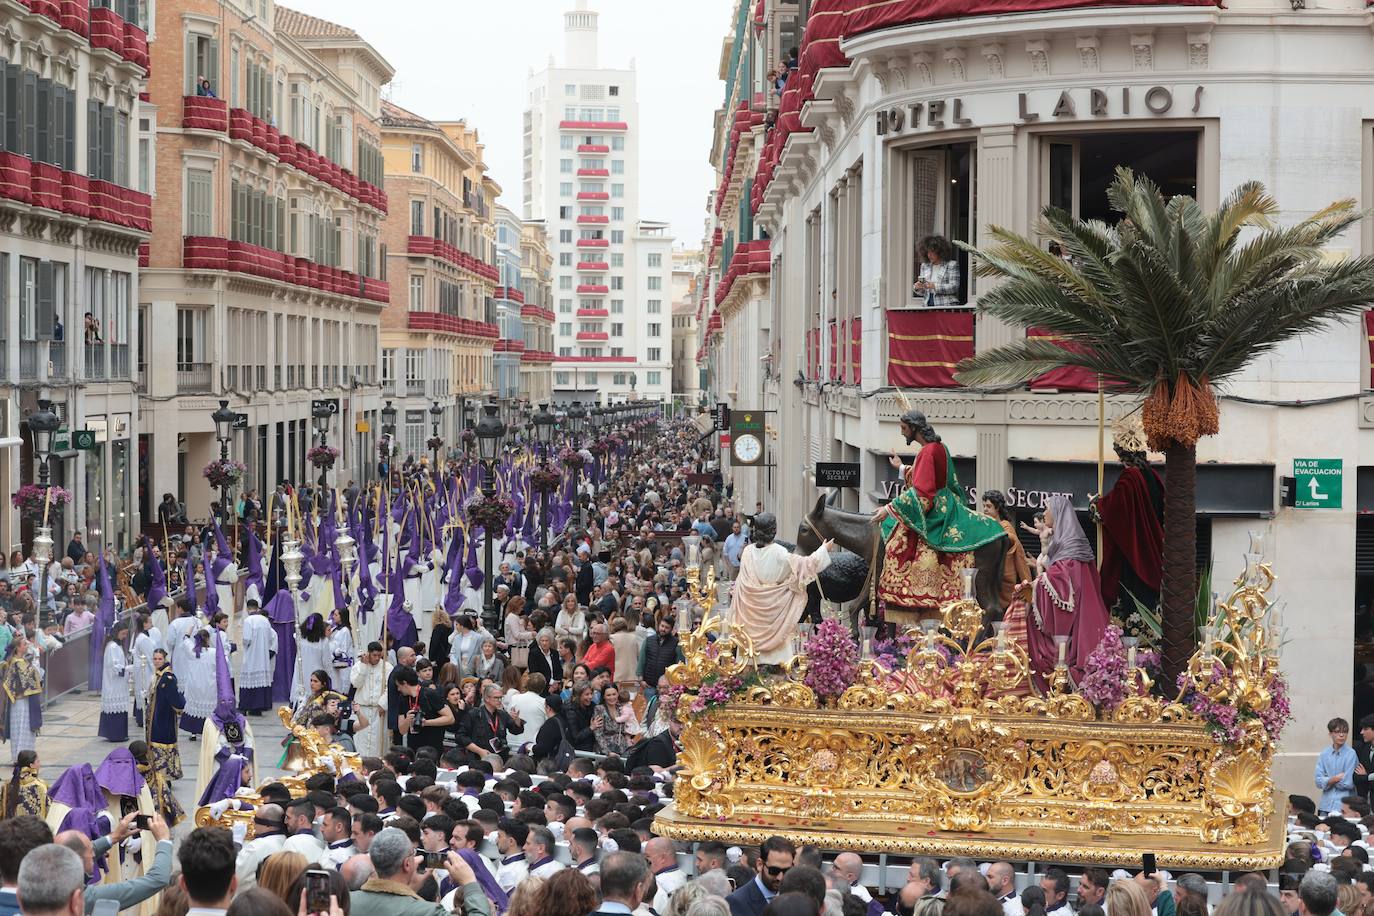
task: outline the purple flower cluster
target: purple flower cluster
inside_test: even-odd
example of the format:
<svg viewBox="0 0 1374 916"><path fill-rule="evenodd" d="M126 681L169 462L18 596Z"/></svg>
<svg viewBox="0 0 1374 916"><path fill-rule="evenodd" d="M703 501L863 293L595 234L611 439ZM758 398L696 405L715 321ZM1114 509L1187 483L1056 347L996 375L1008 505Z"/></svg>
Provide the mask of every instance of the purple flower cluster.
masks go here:
<svg viewBox="0 0 1374 916"><path fill-rule="evenodd" d="M744 682L736 676L720 676L703 682L688 709L693 714L700 714L729 702L737 692L743 688Z"/></svg>
<svg viewBox="0 0 1374 916"><path fill-rule="evenodd" d="M25 484L12 494L11 499L12 505L27 517L36 520L41 520L44 514L45 496L44 488L34 484ZM72 495L70 491L54 484L47 489L47 502L54 508L59 507L71 501Z"/></svg>
<svg viewBox="0 0 1374 916"><path fill-rule="evenodd" d="M1101 710L1111 711L1121 704L1128 696L1127 681L1128 668L1126 647L1122 644L1122 631L1116 624L1108 625L1102 640L1085 661L1083 678L1078 686L1078 693Z"/></svg>
<svg viewBox="0 0 1374 916"><path fill-rule="evenodd" d="M877 662L890 671L902 670L906 667L908 655L917 642L909 632L901 632L895 638L875 640L873 644L873 651Z"/></svg>
<svg viewBox="0 0 1374 916"><path fill-rule="evenodd" d="M1269 685L1270 701L1269 707L1258 715L1270 740L1276 742L1291 717L1291 707L1286 680L1281 673L1275 673Z"/></svg>
<svg viewBox="0 0 1374 916"><path fill-rule="evenodd" d="M1277 741L1283 729L1291 717L1291 707L1286 680L1281 673L1275 672L1267 685L1270 697L1268 708L1258 712L1247 707L1216 701L1197 689L1197 685L1187 671L1177 678L1181 691L1180 701L1205 722L1218 742L1226 744L1237 744L1244 738L1247 724L1252 721L1259 721L1270 741ZM1218 660L1213 667L1211 683L1230 683L1232 673Z"/></svg>
<svg viewBox="0 0 1374 916"><path fill-rule="evenodd" d="M854 683L858 669L859 649L846 627L837 620L831 619L820 623L805 645L806 667L804 683L821 698L833 698L839 696Z"/></svg>

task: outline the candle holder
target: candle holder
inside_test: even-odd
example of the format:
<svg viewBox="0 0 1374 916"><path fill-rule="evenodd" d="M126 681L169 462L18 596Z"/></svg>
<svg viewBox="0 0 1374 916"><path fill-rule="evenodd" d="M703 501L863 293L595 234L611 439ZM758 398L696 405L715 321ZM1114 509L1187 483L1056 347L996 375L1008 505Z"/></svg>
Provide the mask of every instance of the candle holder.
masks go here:
<svg viewBox="0 0 1374 916"><path fill-rule="evenodd" d="M285 579L289 589L294 592L298 589L302 579L301 570L305 555L300 551L301 541L294 539L287 539L282 542L283 551L281 559L285 573Z"/></svg>
<svg viewBox="0 0 1374 916"><path fill-rule="evenodd" d="M335 539L334 544L340 559L340 563L343 573L345 588L347 587L358 558L357 543L347 532L340 532Z"/></svg>
<svg viewBox="0 0 1374 916"><path fill-rule="evenodd" d="M44 525L39 527L33 541L33 553L35 561L42 566L46 566L52 561L53 555L54 542L51 536L52 531L51 526Z"/></svg>

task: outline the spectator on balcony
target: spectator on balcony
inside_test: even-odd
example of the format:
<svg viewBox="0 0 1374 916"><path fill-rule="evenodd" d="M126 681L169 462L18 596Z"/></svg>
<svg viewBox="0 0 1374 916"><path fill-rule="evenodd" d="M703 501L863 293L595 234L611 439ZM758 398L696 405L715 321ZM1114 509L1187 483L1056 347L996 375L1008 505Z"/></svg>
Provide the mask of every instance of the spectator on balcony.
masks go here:
<svg viewBox="0 0 1374 916"><path fill-rule="evenodd" d="M55 314L54 321L52 339L55 342L62 342L65 338L65 327L59 316Z"/></svg>
<svg viewBox="0 0 1374 916"><path fill-rule="evenodd" d="M922 239L916 251L922 256L918 278L913 285L913 294L923 299L926 306L941 308L956 307L963 304L960 295L961 277L953 246L944 236L932 235Z"/></svg>
<svg viewBox="0 0 1374 916"><path fill-rule="evenodd" d="M196 94L200 97L217 98L217 96L211 87L210 81L205 76L199 76L197 80L197 89Z"/></svg>
<svg viewBox="0 0 1374 916"><path fill-rule="evenodd" d="M84 316L84 328L85 344L92 344L102 342L99 320L95 318L92 312L86 312Z"/></svg>

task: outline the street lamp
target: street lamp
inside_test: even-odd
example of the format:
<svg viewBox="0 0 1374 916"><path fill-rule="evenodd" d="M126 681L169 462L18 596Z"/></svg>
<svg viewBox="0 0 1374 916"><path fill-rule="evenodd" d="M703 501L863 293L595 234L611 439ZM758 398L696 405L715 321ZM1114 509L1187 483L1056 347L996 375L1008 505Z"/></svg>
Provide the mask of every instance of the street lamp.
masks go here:
<svg viewBox="0 0 1374 916"><path fill-rule="evenodd" d="M60 424L60 420L48 399L40 398L37 403L37 409L29 415L27 422L32 436L34 457L38 460L39 485L43 491L45 499L45 511L33 543L33 556L40 566L39 592L37 596L41 622L41 610L47 600L47 585L49 568L53 555L53 542L46 512L46 499L50 485L50 464L53 448L53 441Z"/></svg>
<svg viewBox="0 0 1374 916"><path fill-rule="evenodd" d="M580 446L580 436L588 415L587 411L577 399L567 413L574 447Z"/></svg>
<svg viewBox="0 0 1374 916"><path fill-rule="evenodd" d="M492 499L496 496L495 463L500 453L502 441L507 429L499 418L497 405L488 403L483 408L483 415L477 424L475 432L479 453L484 469L482 488L484 499ZM484 618L490 628L494 628L496 621L496 612L493 605L492 574L493 569L492 552L496 532L484 529Z"/></svg>
<svg viewBox="0 0 1374 916"><path fill-rule="evenodd" d="M432 439L433 471L437 474L439 466L439 460L438 456L440 441L440 424L443 413L443 409L437 400L434 400L429 411L432 423Z"/></svg>
<svg viewBox="0 0 1374 916"><path fill-rule="evenodd" d="M547 403L541 403L538 412L534 414L531 420L535 440L538 444L542 453L541 467L548 468L548 451L554 435L554 429L557 422ZM541 496L541 548L548 549L548 532L549 496L548 491L542 491Z"/></svg>
<svg viewBox="0 0 1374 916"><path fill-rule="evenodd" d="M327 444L327 435L332 414L329 402L318 400L312 408L312 417L314 429L318 437L318 446L323 449ZM318 482L322 489L327 489L327 478L328 464L320 464L320 474Z"/></svg>
<svg viewBox="0 0 1374 916"><path fill-rule="evenodd" d="M397 411L391 400L386 400L385 404L380 413L382 424L383 443L385 444L385 449L387 472L387 483L390 487L390 476L391 464L390 460L394 454L394 440ZM380 466L383 462L379 461L379 473Z"/></svg>
<svg viewBox="0 0 1374 916"><path fill-rule="evenodd" d="M235 412L229 408L229 401L221 399L218 407L211 415L220 449L220 459L221 465L229 459L228 450L234 422L236 418ZM220 480L225 481L220 487L219 516L222 522L227 521L228 491L227 476L222 475Z"/></svg>

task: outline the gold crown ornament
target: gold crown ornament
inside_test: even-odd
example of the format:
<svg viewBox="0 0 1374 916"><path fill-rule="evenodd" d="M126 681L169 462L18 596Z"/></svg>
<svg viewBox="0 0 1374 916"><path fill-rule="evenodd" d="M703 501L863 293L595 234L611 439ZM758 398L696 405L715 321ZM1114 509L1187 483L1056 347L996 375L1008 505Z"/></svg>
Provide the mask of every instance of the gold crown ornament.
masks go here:
<svg viewBox="0 0 1374 916"><path fill-rule="evenodd" d="M1141 418L1138 413L1133 412L1113 421L1112 426L1113 445L1122 451L1127 452L1143 453L1148 451L1147 441Z"/></svg>

